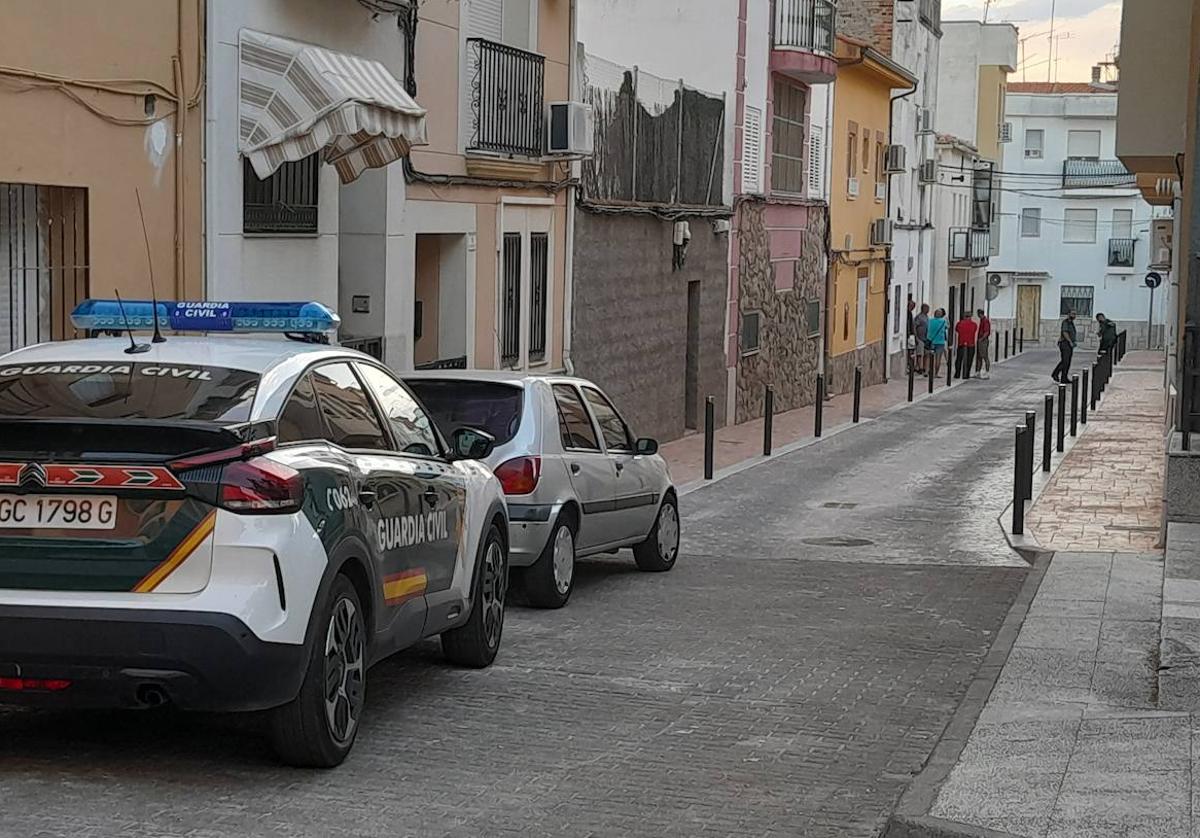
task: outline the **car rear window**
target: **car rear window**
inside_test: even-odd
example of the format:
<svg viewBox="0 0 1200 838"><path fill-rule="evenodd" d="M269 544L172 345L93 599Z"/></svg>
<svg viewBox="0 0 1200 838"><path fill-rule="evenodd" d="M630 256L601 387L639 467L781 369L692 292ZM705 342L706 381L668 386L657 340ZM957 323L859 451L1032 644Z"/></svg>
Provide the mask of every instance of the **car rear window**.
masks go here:
<svg viewBox="0 0 1200 838"><path fill-rule="evenodd" d="M459 428L469 427L485 431L494 437L498 445L511 441L515 436L519 426L523 403L523 390L518 386L492 382L453 380L410 379L405 381L432 415L443 433L448 436Z"/></svg>
<svg viewBox="0 0 1200 838"><path fill-rule="evenodd" d="M258 373L217 367L152 363L91 363L71 362L20 365L0 363L0 417L183 420L235 423L247 421L259 381Z"/></svg>

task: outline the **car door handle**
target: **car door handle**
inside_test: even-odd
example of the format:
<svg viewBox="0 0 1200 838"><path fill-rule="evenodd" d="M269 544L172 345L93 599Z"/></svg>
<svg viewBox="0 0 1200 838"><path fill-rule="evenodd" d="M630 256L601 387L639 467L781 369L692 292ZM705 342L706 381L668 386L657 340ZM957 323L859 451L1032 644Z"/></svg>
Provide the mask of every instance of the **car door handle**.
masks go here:
<svg viewBox="0 0 1200 838"><path fill-rule="evenodd" d="M618 460L615 464L615 468L618 474L622 472L624 468L624 464Z"/></svg>
<svg viewBox="0 0 1200 838"><path fill-rule="evenodd" d="M376 492L370 489L364 489L366 488L360 490L358 495L359 503L364 507L369 509L375 504L377 497Z"/></svg>
<svg viewBox="0 0 1200 838"><path fill-rule="evenodd" d="M581 469L580 465L577 463L570 463L570 469L572 474L579 474Z"/></svg>
<svg viewBox="0 0 1200 838"><path fill-rule="evenodd" d="M438 492L433 488L429 488L422 494L426 502L431 508L437 506L438 496Z"/></svg>

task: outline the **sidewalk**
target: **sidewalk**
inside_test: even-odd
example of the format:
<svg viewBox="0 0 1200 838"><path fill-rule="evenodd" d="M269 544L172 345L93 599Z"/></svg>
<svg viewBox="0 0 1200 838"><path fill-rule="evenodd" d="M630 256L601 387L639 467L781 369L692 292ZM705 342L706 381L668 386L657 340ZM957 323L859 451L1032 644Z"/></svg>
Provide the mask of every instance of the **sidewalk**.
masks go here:
<svg viewBox="0 0 1200 838"><path fill-rule="evenodd" d="M763 422L761 418L717 430L714 439L714 472L763 456ZM667 460L675 486L684 486L703 478L704 450L704 433L700 431L662 445L659 453ZM775 415L773 425L773 450L777 451L790 445L814 438L814 408L810 405ZM862 421L876 418L907 401L907 377L890 379L888 383L863 388L861 395L860 417ZM823 412L823 428L826 434L833 428L853 421L853 394L848 392L826 401ZM914 402L928 397L928 378L917 376L914 382ZM934 395L946 389L945 366L936 382ZM952 387L958 387L965 382L956 380Z"/></svg>
<svg viewBox="0 0 1200 838"><path fill-rule="evenodd" d="M1027 520L1043 546L1055 550L987 702L928 814L944 822L949 834L980 834L986 828L1007 835L1065 838L1069 836L1194 836L1200 834L1200 811L1193 822L1193 800L1200 802L1200 734L1194 716L1160 700L1160 634L1163 622L1164 554L1157 546L1162 508L1163 412L1161 356L1131 352L1114 376L1103 402L1030 512Z"/></svg>

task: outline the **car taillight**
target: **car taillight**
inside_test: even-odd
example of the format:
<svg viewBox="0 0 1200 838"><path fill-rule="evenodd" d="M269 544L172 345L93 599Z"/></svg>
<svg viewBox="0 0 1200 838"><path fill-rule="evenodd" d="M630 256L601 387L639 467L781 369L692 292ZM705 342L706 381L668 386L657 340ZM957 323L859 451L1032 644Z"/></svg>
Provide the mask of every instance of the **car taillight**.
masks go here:
<svg viewBox="0 0 1200 838"><path fill-rule="evenodd" d="M63 691L71 686L71 681L62 679L5 678L0 676L0 691L34 691L57 692Z"/></svg>
<svg viewBox="0 0 1200 838"><path fill-rule="evenodd" d="M260 514L291 513L300 509L303 494L301 474L288 466L264 458L229 463L223 470L219 498L221 507L235 512Z"/></svg>
<svg viewBox="0 0 1200 838"><path fill-rule="evenodd" d="M498 466L494 472L500 482L505 495L523 495L532 493L537 486L540 476L541 461L539 457L519 457L507 461Z"/></svg>

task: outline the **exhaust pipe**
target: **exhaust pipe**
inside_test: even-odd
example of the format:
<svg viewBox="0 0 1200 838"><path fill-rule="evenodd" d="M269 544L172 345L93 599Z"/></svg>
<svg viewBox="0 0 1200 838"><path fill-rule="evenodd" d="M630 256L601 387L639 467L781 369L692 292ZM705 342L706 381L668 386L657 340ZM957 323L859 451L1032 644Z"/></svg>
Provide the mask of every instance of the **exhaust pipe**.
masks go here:
<svg viewBox="0 0 1200 838"><path fill-rule="evenodd" d="M147 708L157 708L165 706L170 703L169 697L163 688L159 685L151 683L145 683L138 686L136 693L136 698L139 704Z"/></svg>

